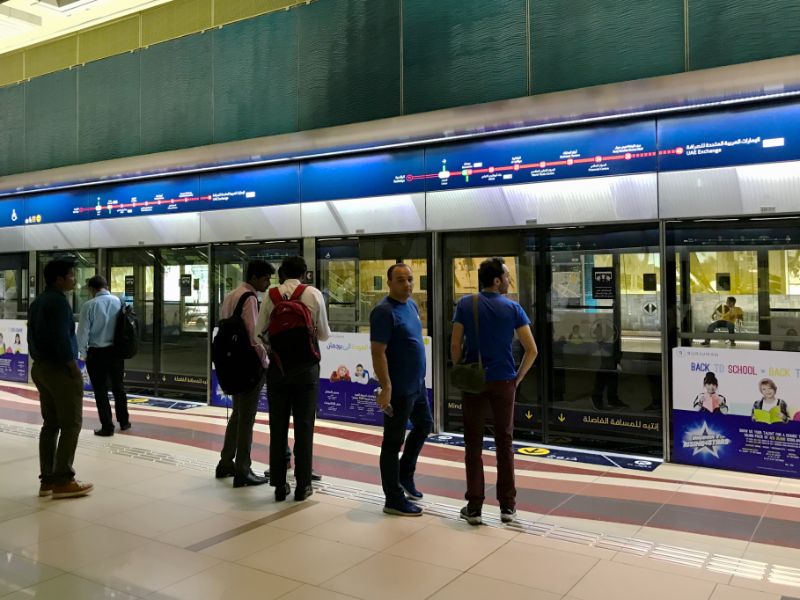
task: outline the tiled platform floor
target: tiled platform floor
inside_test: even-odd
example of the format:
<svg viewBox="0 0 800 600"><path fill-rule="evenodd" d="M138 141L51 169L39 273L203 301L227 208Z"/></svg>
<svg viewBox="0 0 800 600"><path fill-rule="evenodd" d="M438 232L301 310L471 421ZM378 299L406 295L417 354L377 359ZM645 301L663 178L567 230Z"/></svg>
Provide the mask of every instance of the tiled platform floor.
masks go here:
<svg viewBox="0 0 800 600"><path fill-rule="evenodd" d="M274 503L269 487L232 489L229 482L215 481L212 471L224 428L224 411L206 408L184 412L132 407L133 430L106 440L90 435L96 423L94 408L87 401L84 432L76 462L79 477L93 481L97 489L87 498L60 501L36 497L38 405L35 392L24 386L0 385L0 598L112 598L209 599L447 598L642 599L774 599L800 596L800 482L665 465L650 474L518 458L522 528L472 527L451 517L463 503L461 449L429 446L421 460L419 486L425 491L433 513L414 520L384 516L373 500L378 494L377 455L378 431L319 422L316 465L330 493L317 493L306 503ZM264 462L268 440L265 421L257 426L255 458Z"/></svg>

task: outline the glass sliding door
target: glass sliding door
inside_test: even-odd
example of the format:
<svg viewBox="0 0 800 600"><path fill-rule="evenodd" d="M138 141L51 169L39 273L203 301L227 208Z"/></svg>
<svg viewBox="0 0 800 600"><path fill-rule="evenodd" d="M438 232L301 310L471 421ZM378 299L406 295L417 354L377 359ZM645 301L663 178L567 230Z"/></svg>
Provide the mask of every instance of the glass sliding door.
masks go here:
<svg viewBox="0 0 800 600"><path fill-rule="evenodd" d="M157 313L157 257L158 249L131 249L111 250L107 251L108 277L111 293L123 298L135 311L139 320L141 336L137 355L126 361L126 383L141 388L144 392L154 393L158 374L157 363L159 345L157 341L159 336Z"/></svg>
<svg viewBox="0 0 800 600"><path fill-rule="evenodd" d="M209 311L209 249L206 245L201 247L168 248L160 249L162 299L160 308L161 326L160 339L159 386L195 392L205 398L209 365L208 353Z"/></svg>
<svg viewBox="0 0 800 600"><path fill-rule="evenodd" d="M453 313L457 303L462 297L479 292L478 271L481 262L487 258L498 256L503 257L509 270L511 281L507 297L520 303L532 322L534 336L541 348L542 333L537 322L536 309L536 239L525 232L504 231L497 232L453 233L444 235L442 239L443 298L441 318L443 319L445 335L438 345L437 350L446 356L445 362L443 426L446 431L461 433L463 429L461 393L449 384L449 371L452 366L449 360L449 353ZM515 438L542 441L544 433L541 379L541 360L537 360L533 368L518 389L515 410ZM515 338L512 349L515 360L518 364L524 351ZM492 433L490 424L487 435Z"/></svg>
<svg viewBox="0 0 800 600"><path fill-rule="evenodd" d="M662 447L661 369L660 284L661 269L657 226L643 225L637 229L616 227L600 228L579 227L550 230L546 239L549 286L547 297L548 343L540 346L552 362L549 385L550 395L547 411L547 432L550 441L611 451L660 454Z"/></svg>

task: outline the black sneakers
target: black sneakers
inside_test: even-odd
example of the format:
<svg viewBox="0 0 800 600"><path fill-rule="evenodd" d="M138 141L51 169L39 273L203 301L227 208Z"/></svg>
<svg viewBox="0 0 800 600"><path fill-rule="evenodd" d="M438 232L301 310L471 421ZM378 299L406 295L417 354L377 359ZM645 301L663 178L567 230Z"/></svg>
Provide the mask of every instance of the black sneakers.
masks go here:
<svg viewBox="0 0 800 600"><path fill-rule="evenodd" d="M460 518L464 519L471 525L481 525L482 521L481 510L477 509L471 509L468 504L462 508L460 512Z"/></svg>
<svg viewBox="0 0 800 600"><path fill-rule="evenodd" d="M502 508L500 513L501 517L501 521L504 523L513 523L516 519L517 513L515 508Z"/></svg>

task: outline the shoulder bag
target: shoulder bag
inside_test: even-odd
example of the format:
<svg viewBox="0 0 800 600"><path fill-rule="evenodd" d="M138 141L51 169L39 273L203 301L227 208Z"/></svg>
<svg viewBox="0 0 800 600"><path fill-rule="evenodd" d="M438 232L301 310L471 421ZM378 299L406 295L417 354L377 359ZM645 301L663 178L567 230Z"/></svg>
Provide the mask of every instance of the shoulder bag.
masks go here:
<svg viewBox="0 0 800 600"><path fill-rule="evenodd" d="M473 363L462 363L453 365L450 374L450 381L453 387L461 391L473 394L477 394L483 391L485 387L485 372L482 363L480 348L480 343L478 311L478 294L472 296L473 313L476 335L476 345L478 357L478 361Z"/></svg>

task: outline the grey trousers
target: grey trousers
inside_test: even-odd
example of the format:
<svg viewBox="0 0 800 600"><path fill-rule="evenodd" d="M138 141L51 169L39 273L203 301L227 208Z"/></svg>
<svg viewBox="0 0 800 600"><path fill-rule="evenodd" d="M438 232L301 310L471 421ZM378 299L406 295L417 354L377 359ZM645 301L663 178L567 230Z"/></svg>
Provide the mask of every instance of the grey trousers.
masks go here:
<svg viewBox="0 0 800 600"><path fill-rule="evenodd" d="M64 363L45 361L35 361L32 368L32 378L39 392L41 411L43 422L39 439L40 477L42 483L62 485L74 479L73 463L82 423L83 381L81 377L75 377Z"/></svg>
<svg viewBox="0 0 800 600"><path fill-rule="evenodd" d="M265 382L263 373L258 384L252 389L241 394L234 394L233 399L233 408L227 426L219 465L227 467L233 467L237 475L246 476L251 470L251 450L254 425L257 413L259 396Z"/></svg>

